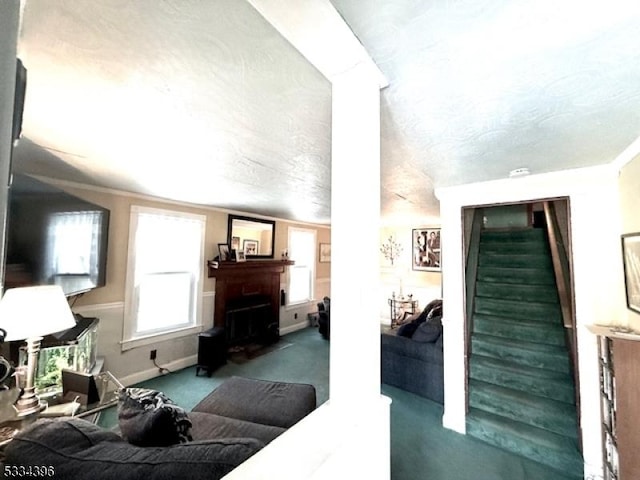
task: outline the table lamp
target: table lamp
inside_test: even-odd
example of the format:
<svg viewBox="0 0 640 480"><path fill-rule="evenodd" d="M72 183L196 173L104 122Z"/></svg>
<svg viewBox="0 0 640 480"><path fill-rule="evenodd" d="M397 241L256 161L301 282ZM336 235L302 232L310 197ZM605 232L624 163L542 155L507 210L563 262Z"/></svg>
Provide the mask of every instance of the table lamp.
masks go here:
<svg viewBox="0 0 640 480"><path fill-rule="evenodd" d="M6 333L5 341L26 340L28 356L24 389L20 394L14 406L18 416L26 416L40 411L44 407L35 393L34 379L37 366L38 354L43 336L49 334L68 329L75 326L75 320L62 289L60 286L33 286L8 289L0 301L0 326Z"/></svg>

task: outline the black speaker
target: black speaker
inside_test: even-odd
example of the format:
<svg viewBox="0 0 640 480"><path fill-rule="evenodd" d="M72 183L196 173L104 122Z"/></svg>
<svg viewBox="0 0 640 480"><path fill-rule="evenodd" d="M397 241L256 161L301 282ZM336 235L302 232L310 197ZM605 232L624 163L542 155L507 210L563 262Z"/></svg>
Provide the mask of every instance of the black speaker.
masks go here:
<svg viewBox="0 0 640 480"><path fill-rule="evenodd" d="M206 331L202 332L198 335L198 361L196 371L196 377L201 369L205 370L208 376L211 376L212 372L218 367L225 364L227 360L227 349L224 329L220 327L214 327Z"/></svg>
<svg viewBox="0 0 640 480"><path fill-rule="evenodd" d="M14 97L14 105L12 129L12 139L15 143L20 138L22 130L23 114L26 91L27 71L20 59L17 59L16 72L15 92Z"/></svg>

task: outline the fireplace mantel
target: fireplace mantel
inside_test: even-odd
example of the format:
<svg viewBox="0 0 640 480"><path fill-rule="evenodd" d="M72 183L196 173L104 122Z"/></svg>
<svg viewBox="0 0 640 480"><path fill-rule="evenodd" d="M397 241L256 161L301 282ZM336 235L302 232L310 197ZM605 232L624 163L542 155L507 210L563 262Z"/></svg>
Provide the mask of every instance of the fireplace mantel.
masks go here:
<svg viewBox="0 0 640 480"><path fill-rule="evenodd" d="M217 278L231 276L252 275L256 273L284 273L286 267L294 264L293 260L249 260L242 262L229 261L221 262L208 261L208 277L213 277Z"/></svg>
<svg viewBox="0 0 640 480"><path fill-rule="evenodd" d="M259 260L249 260L242 262L229 261L225 262L208 261L208 277L216 278L215 293L214 325L225 329L228 347L247 341L246 338L234 338L233 332L238 330L226 324L233 317L229 306L260 304L263 308L265 299L269 299L266 311L271 313L264 316L264 310L261 311L259 320L264 325L256 325L252 323L248 330L256 331L256 338L252 339L260 343L276 342L279 337L279 326L281 274L285 272L286 267L295 264L290 260Z"/></svg>

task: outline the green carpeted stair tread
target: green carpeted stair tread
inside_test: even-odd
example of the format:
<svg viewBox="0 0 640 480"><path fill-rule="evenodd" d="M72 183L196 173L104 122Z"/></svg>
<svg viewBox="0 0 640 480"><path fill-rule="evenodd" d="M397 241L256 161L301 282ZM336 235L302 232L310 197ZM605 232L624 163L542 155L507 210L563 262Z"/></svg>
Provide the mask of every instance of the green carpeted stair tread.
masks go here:
<svg viewBox="0 0 640 480"><path fill-rule="evenodd" d="M478 257L478 263L479 267L489 266L496 267L519 267L528 268L532 266L535 266L539 268L552 268L551 258L548 254L544 253L515 254L507 255L492 253L485 253L480 250Z"/></svg>
<svg viewBox="0 0 640 480"><path fill-rule="evenodd" d="M478 313L473 315L473 332L499 337L547 344L561 346L565 346L565 335L563 326L558 323L553 323L525 320L514 320L510 318L482 314Z"/></svg>
<svg viewBox="0 0 640 480"><path fill-rule="evenodd" d="M484 334L472 333L472 353L499 359L526 366L546 369L559 372L570 373L570 366L566 349L558 346L510 339L506 339Z"/></svg>
<svg viewBox="0 0 640 480"><path fill-rule="evenodd" d="M470 407L466 420L467 434L486 442L511 452L534 460L557 470L563 475L578 479L583 479L583 461L578 449L576 441L570 438L483 411Z"/></svg>
<svg viewBox="0 0 640 480"><path fill-rule="evenodd" d="M476 295L480 297L521 301L558 304L558 293L555 285L529 285L493 282L476 281Z"/></svg>
<svg viewBox="0 0 640 480"><path fill-rule="evenodd" d="M482 230L481 232L480 241L485 243L494 242L517 242L544 241L546 237L544 230L531 228L514 228L507 230Z"/></svg>
<svg viewBox="0 0 640 480"><path fill-rule="evenodd" d="M484 314L515 319L557 323L561 323L561 310L558 304L545 303L493 298L476 296L474 302L474 313Z"/></svg>
<svg viewBox="0 0 640 480"><path fill-rule="evenodd" d="M477 273L477 280L485 282L493 282L515 284L540 285L556 285L553 271L547 267L520 267L504 266L500 267L494 266L484 266Z"/></svg>
<svg viewBox="0 0 640 480"><path fill-rule="evenodd" d="M475 354L472 354L469 364L469 377L478 380L534 394L570 404L575 404L575 390L572 376L565 372L558 372L515 364L502 360Z"/></svg>
<svg viewBox="0 0 640 480"><path fill-rule="evenodd" d="M577 439L576 409L574 405L569 404L530 394L509 388L471 379L469 383L469 406L481 410L485 411L572 438Z"/></svg>
<svg viewBox="0 0 640 480"><path fill-rule="evenodd" d="M548 254L549 248L547 244L543 241L532 241L510 242L483 242L481 241L479 245L479 251L482 253L496 254L500 255L521 254L529 254L533 253L540 254Z"/></svg>

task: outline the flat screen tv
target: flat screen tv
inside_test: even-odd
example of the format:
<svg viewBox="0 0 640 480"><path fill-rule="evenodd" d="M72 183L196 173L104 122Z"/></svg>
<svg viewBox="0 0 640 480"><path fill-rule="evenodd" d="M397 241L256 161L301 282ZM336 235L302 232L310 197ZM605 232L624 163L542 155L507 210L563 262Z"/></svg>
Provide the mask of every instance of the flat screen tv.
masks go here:
<svg viewBox="0 0 640 480"><path fill-rule="evenodd" d="M106 264L109 221L109 210L25 175L14 174L9 196L7 223L7 237L5 283L6 288L34 285L59 284L67 296L74 296L105 285L106 279Z"/></svg>

